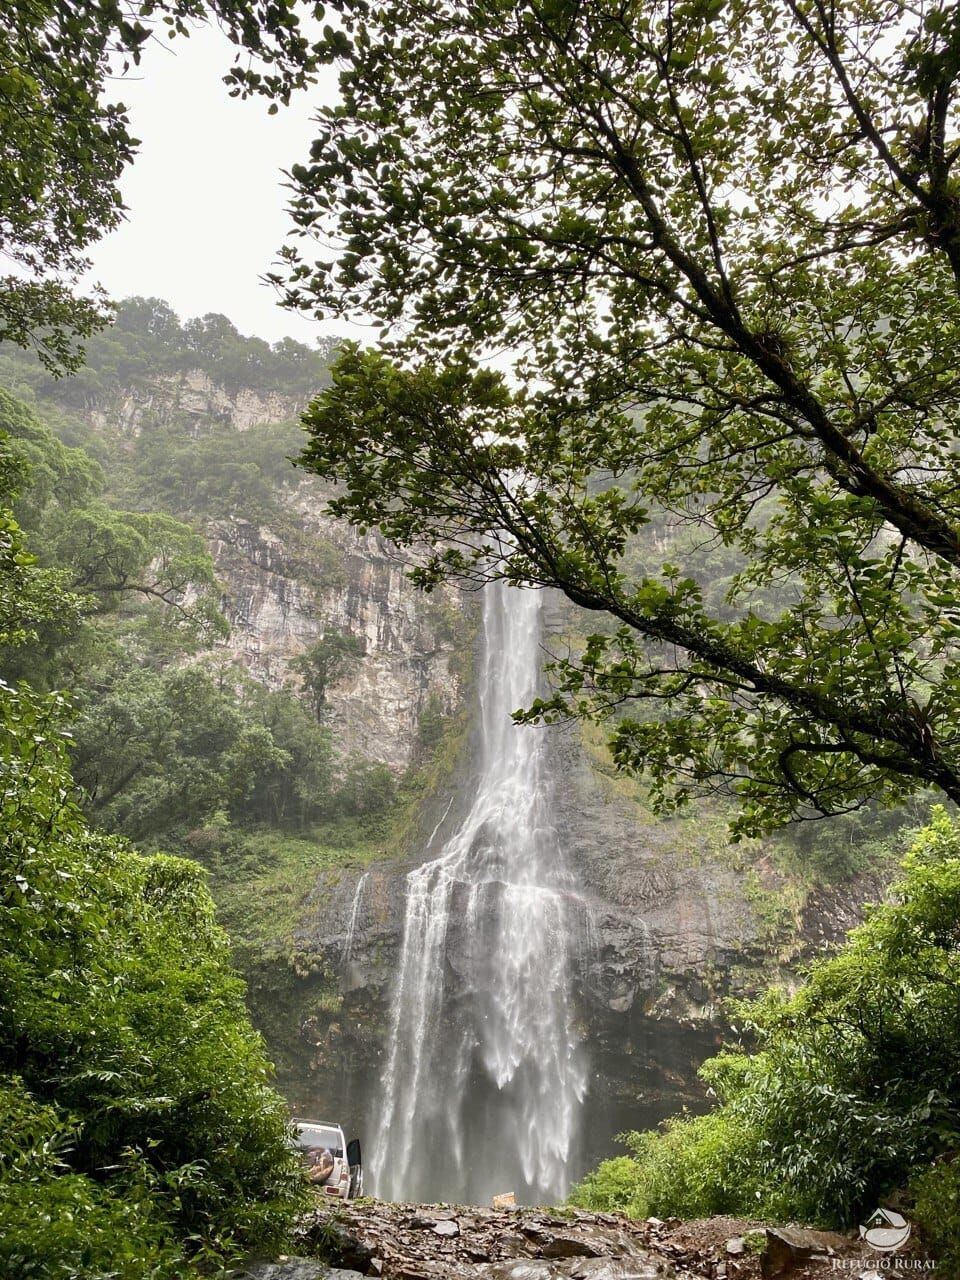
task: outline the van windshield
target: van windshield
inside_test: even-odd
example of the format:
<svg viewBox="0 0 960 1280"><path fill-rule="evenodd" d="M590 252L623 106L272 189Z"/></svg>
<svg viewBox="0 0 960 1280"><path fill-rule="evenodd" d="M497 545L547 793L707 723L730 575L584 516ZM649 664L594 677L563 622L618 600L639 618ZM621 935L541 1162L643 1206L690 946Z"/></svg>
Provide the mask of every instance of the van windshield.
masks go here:
<svg viewBox="0 0 960 1280"><path fill-rule="evenodd" d="M338 1129L327 1126L300 1124L298 1128L298 1142L301 1148L307 1150L318 1148L329 1149L334 1156L343 1156L341 1134Z"/></svg>

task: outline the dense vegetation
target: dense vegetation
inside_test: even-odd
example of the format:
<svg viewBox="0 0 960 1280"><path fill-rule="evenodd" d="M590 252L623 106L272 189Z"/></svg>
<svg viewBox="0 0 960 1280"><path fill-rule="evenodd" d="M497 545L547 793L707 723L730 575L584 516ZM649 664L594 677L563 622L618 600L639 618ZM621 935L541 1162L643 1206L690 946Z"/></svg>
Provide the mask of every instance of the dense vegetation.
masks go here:
<svg viewBox="0 0 960 1280"><path fill-rule="evenodd" d="M0 1263L5 1274L47 1280L94 1276L178 1278L253 1248L280 1246L304 1194L296 1161L288 1145L285 1105L268 1086L268 1066L261 1041L248 1022L241 984L229 966L229 940L215 922L213 905L196 864L166 856L142 857L122 840L91 829L79 806L80 794L69 772L68 708L61 694L37 694L24 682L16 689L0 683L0 770L3 775L0 919L0 1219ZM3 618L0 639L10 650L34 642L37 621L53 627L74 625L84 602L64 590L64 574L38 567L8 506L24 476L24 465L4 440L0 460L5 486L0 584Z"/></svg>
<svg viewBox="0 0 960 1280"><path fill-rule="evenodd" d="M85 414L73 411L97 388L93 404L116 404L124 393L156 390L156 378L202 365L201 348L219 387L232 379L263 394L284 387L288 404L325 373L323 357L291 342L271 349L256 339L242 338L223 316L183 324L161 301L132 299L121 305L117 328L93 340L85 373L53 384L41 365L11 348L0 349L0 367L12 385L31 397L52 426L8 392L0 391L0 424L25 472L14 509L43 565L84 601L73 614L44 622L31 646L2 654L7 679L27 675L35 687L70 686L76 710L74 768L88 814L101 826L151 848L203 849L191 833L224 816L241 830L268 827L303 834L317 821L378 814L394 802L395 780L377 761L339 759L322 718L325 691L363 657L358 639L330 629L304 654L296 669L308 692L304 700L291 688L268 690L208 650L228 630L204 533L210 522L238 519L282 530L293 558L301 557L304 583L328 587L340 580L336 550L299 532L284 505L284 492L298 480L289 460L301 435L295 422L266 423L239 433L226 422L205 422L203 431L169 408L119 449L114 424L99 430Z"/></svg>
<svg viewBox="0 0 960 1280"><path fill-rule="evenodd" d="M282 1118L197 861L220 889L248 868L269 889L272 861L314 869L344 852L368 857L378 820L395 806L395 778L375 761L339 759L323 721L330 688L364 656L351 637L328 632L298 665L308 699L255 686L206 651L227 626L204 534L223 520L281 521L292 427L198 435L155 405L124 449L97 427L95 407L132 386L150 397L195 370L232 389L315 391L324 354L244 339L219 315L184 324L156 300L132 300L91 348L89 367L55 393L48 374L80 366L75 339L103 324L105 301L73 294L89 246L122 216L117 183L135 148L124 108L103 91L155 33L185 37L193 21L219 20L237 48L230 89L283 101L326 60L342 58L341 101L321 115L320 136L291 177L297 232L343 246L336 263L289 246L285 282L291 307L362 315L399 336L370 351L347 347L311 413L306 465L341 484L336 512L429 552L417 578L428 589L447 577L554 586L603 621L557 669L558 691L527 714L611 722L614 759L625 773L646 772L661 811L717 789L738 805L737 837L938 791L960 803L960 487L957 483L960 305L960 24L956 5L760 0L504 5L486 0L346 0L314 46L290 3L153 0L128 4L5 3L0 31L0 248L17 269L0 281L0 338L39 351L40 366L1 351L0 476L0 764L3 770L0 923L0 1263L21 1276L181 1276L246 1248L278 1245L301 1195ZM576 1193L582 1202L640 1213L736 1212L851 1222L880 1196L904 1186L946 1265L960 1271L959 834L941 812L906 856L903 881L839 954L813 966L802 989L740 1006L745 1045L705 1064L715 1110L630 1139L632 1153L602 1166ZM637 551L664 519L690 534L679 561ZM318 540L302 548L309 573L335 575L336 561ZM125 840L192 853L193 861L137 853ZM483 365L489 352L509 353L512 377ZM694 568L703 547L714 557L708 582Z"/></svg>
<svg viewBox="0 0 960 1280"><path fill-rule="evenodd" d="M960 826L939 808L928 826L919 832L902 863L903 877L836 955L813 964L801 988L792 997L774 989L758 1000L734 1006L732 1015L744 1034L742 1045L707 1061L700 1072L718 1101L707 1115L670 1120L662 1131L626 1135L631 1154L604 1162L573 1191L574 1203L644 1216L730 1214L847 1225L860 1221L889 1193L908 1187L916 1204L912 1213L953 1274L960 1274L960 972L957 937L960 914Z"/></svg>
<svg viewBox="0 0 960 1280"><path fill-rule="evenodd" d="M270 344L260 338L242 335L227 317L215 313L183 322L163 300L153 298L128 298L116 304L112 325L88 340L85 364L66 380L56 379L44 365L7 344L0 351L0 382L11 389L22 388L82 409L118 391L140 387L146 390L152 378L204 372L229 391L247 388L264 394L279 390L286 397L308 399L326 379L330 343L324 343L315 350L288 338Z"/></svg>

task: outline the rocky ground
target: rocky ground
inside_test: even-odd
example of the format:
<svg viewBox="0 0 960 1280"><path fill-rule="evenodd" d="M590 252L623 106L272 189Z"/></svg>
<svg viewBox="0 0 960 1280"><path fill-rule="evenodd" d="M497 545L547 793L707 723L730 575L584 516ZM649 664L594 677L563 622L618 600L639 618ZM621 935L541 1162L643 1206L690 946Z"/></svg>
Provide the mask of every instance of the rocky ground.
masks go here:
<svg viewBox="0 0 960 1280"><path fill-rule="evenodd" d="M379 1276L386 1280L776 1280L822 1280L830 1273L856 1280L879 1278L878 1256L852 1236L787 1227L775 1229L738 1219L715 1218L698 1221L634 1221L614 1215L563 1209L489 1209L440 1205L406 1205L364 1200L337 1207L324 1203L302 1223L303 1254L321 1252L335 1261L331 1267L304 1256L251 1264L235 1274L234 1280L354 1280Z"/></svg>

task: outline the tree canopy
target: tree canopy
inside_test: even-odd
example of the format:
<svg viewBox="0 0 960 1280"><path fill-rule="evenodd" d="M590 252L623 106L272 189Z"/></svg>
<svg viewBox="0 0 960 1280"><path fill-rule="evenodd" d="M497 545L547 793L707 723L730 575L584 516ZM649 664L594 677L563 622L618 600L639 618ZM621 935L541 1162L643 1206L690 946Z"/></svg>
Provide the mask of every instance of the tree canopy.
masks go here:
<svg viewBox="0 0 960 1280"><path fill-rule="evenodd" d="M57 567L70 591L85 597L88 611L113 609L132 596L158 601L172 622L194 636L224 635L228 627L218 608L217 584L211 559L201 535L195 529L161 512L120 511L103 500L104 470L81 448L65 446L28 406L0 388L0 449L11 458L9 476L0 476L0 497L12 507L12 514L33 537L32 546L42 563ZM58 616L64 623L74 615L61 611Z"/></svg>
<svg viewBox="0 0 960 1280"><path fill-rule="evenodd" d="M932 785L960 801L960 496L957 465L960 220L956 86L960 63L960 15L951 3L915 8L885 0L666 0L582 5L565 0L403 0L382 9L346 0L341 104L322 112L310 161L292 169L294 236L282 274L289 306L320 314L369 315L383 329L379 350L346 349L329 388L309 410L305 466L342 484L332 510L424 553L415 575L426 588L451 575L555 588L604 619L582 650L556 662L557 691L530 714L614 717L613 750L622 768L648 771L664 808L706 789L739 797L738 832L756 833L791 819L821 817ZM336 261L313 261L312 243L340 245ZM729 580L721 599L712 588L718 562Z"/></svg>
<svg viewBox="0 0 960 1280"><path fill-rule="evenodd" d="M0 279L0 339L35 348L51 370L78 369L82 356L76 341L105 324L110 314L101 293L84 296L75 292L76 281L88 265L86 250L119 222L124 210L117 183L138 148L123 103L112 100L111 83L138 63L148 41L188 35L191 27L207 22L218 22L237 52L224 78L232 95L261 94L272 99L270 111L309 81L318 64L319 51L301 26L304 10L283 0L99 0L89 4L70 0L4 0L0 5L0 121L5 145L0 168L0 250L12 269ZM309 6L317 17L323 6Z"/></svg>

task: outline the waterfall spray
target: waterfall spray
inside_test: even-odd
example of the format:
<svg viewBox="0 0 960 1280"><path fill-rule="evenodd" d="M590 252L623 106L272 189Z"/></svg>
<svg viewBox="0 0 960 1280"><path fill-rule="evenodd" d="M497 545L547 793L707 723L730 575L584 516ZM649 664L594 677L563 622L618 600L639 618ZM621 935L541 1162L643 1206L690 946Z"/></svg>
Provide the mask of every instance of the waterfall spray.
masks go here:
<svg viewBox="0 0 960 1280"><path fill-rule="evenodd" d="M484 591L484 648L479 687L481 741L478 778L467 813L434 859L408 874L400 965L393 1000L374 1169L374 1193L384 1198L441 1199L482 1202L498 1191L515 1190L521 1200L540 1202L562 1198L568 1186L567 1165L586 1088L586 1061L575 1031L572 995L573 961L586 912L566 870L551 815L551 786L545 768L542 732L513 724L510 712L532 701L538 691L541 594L495 584Z"/></svg>

